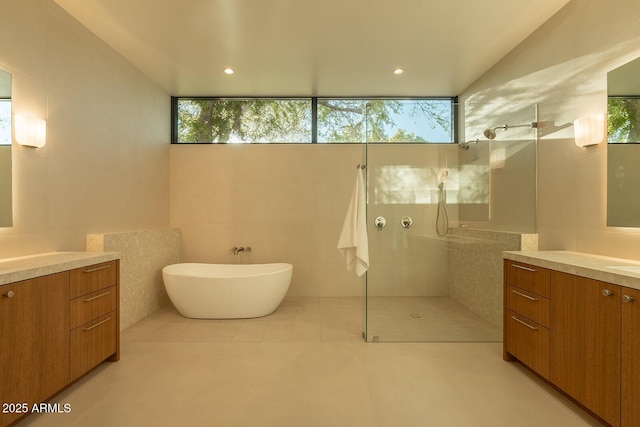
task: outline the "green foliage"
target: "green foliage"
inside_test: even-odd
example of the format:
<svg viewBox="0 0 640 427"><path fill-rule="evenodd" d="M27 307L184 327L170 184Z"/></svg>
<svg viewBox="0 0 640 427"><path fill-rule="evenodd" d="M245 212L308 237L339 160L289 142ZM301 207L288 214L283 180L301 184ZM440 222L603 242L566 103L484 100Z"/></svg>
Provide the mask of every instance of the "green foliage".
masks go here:
<svg viewBox="0 0 640 427"><path fill-rule="evenodd" d="M608 143L621 143L640 142L640 98L612 97L608 99Z"/></svg>
<svg viewBox="0 0 640 427"><path fill-rule="evenodd" d="M318 100L318 139L322 142L355 142L376 141L385 141L387 138L385 134L385 126L395 125L390 115L399 111L399 101L371 100Z"/></svg>
<svg viewBox="0 0 640 427"><path fill-rule="evenodd" d="M417 136L413 133L408 133L402 129L398 129L395 134L392 135L388 140L388 142L397 142L401 143L414 142L421 143L427 142L423 137Z"/></svg>
<svg viewBox="0 0 640 427"><path fill-rule="evenodd" d="M178 142L184 143L269 142L311 142L311 99L180 99L178 103ZM449 101L420 100L358 99L319 99L317 111L318 142L427 142L425 139L397 126L395 117L411 117L415 124L428 124L432 129L437 127L451 134L451 105Z"/></svg>
<svg viewBox="0 0 640 427"><path fill-rule="evenodd" d="M184 143L194 143L257 142L310 142L310 101L304 100L289 100L285 101L267 100L238 100L182 99L178 104L178 141Z"/></svg>

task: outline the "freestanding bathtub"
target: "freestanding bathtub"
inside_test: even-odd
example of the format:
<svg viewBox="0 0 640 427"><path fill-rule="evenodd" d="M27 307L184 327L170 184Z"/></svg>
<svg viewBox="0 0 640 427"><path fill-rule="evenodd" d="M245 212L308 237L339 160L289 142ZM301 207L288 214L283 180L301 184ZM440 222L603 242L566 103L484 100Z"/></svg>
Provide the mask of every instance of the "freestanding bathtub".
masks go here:
<svg viewBox="0 0 640 427"><path fill-rule="evenodd" d="M251 318L265 316L273 312L282 301L288 289L292 275L292 265L285 263L259 264L222 264L183 263L165 266L162 271L165 288L173 304L182 315L189 318L227 319L234 318Z"/></svg>

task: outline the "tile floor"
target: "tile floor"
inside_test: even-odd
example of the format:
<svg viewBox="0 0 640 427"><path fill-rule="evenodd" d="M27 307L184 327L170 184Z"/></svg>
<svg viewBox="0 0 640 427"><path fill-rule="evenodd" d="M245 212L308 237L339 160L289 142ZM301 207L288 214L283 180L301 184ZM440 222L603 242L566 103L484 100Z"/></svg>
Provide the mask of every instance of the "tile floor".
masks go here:
<svg viewBox="0 0 640 427"><path fill-rule="evenodd" d="M380 342L435 341L439 342L496 341L502 341L502 329L492 325L457 302L447 297L369 297L367 307L368 314L367 331L367 340Z"/></svg>
<svg viewBox="0 0 640 427"><path fill-rule="evenodd" d="M53 399L53 403L70 403L71 413L31 415L18 426L110 427L143 426L243 426L288 427L373 426L377 427L430 426L552 427L595 426L599 424L518 365L502 361L501 343L364 343L361 338L362 302L359 298L287 298L274 314L260 319L242 320L194 320L183 318L172 308L167 307L123 332L121 361L115 363L105 363Z"/></svg>

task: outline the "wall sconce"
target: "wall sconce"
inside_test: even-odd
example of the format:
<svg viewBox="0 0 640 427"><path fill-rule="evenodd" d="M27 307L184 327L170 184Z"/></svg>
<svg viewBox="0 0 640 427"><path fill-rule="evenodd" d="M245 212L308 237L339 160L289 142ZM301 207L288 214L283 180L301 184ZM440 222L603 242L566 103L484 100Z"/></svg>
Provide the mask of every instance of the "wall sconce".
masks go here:
<svg viewBox="0 0 640 427"><path fill-rule="evenodd" d="M584 147L601 143L604 138L604 114L595 114L587 116L574 120L574 128L575 144L580 147Z"/></svg>
<svg viewBox="0 0 640 427"><path fill-rule="evenodd" d="M44 120L28 116L16 115L15 118L15 140L21 145L36 148L42 148L46 143L46 121Z"/></svg>

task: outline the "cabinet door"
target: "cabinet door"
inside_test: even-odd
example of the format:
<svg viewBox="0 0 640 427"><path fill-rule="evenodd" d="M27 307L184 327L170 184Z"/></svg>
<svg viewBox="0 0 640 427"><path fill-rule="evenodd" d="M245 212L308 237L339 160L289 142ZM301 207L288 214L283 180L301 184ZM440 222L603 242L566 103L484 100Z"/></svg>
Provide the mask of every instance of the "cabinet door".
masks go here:
<svg viewBox="0 0 640 427"><path fill-rule="evenodd" d="M560 272L552 272L551 281L551 325L550 378L553 382L596 414L612 425L620 425L620 358L621 338L620 331L621 287Z"/></svg>
<svg viewBox="0 0 640 427"><path fill-rule="evenodd" d="M640 291L626 288L623 288L622 294L634 299L624 298L622 305L622 418L622 427L640 426L640 423L640 373Z"/></svg>
<svg viewBox="0 0 640 427"><path fill-rule="evenodd" d="M56 274L14 283L0 287L0 368L0 403L27 403L29 410L33 404L43 402L67 384L69 373L69 336L68 332L69 306L68 300L69 280L68 272ZM0 413L0 426L6 425L23 415L19 413Z"/></svg>
<svg viewBox="0 0 640 427"><path fill-rule="evenodd" d="M586 327L583 316L585 305L583 294L585 290L580 287L575 277L557 272L551 272L551 316L550 375L551 381L574 398L579 399L584 385L583 371L584 367L584 339Z"/></svg>

